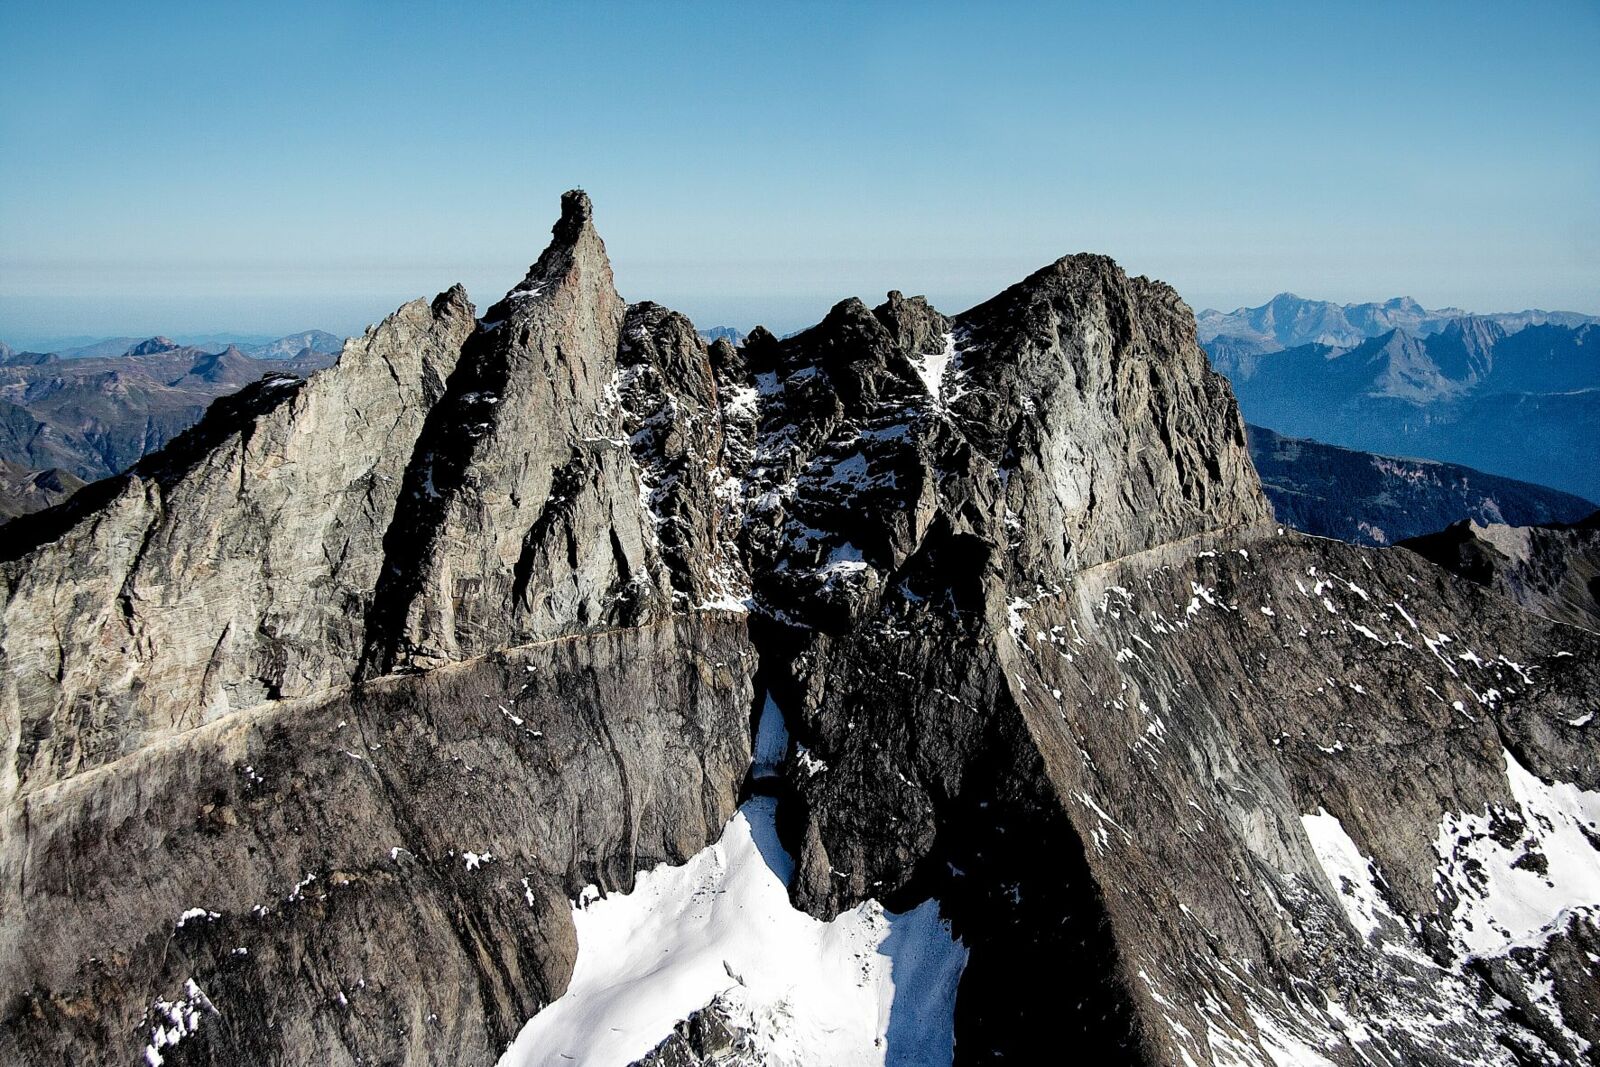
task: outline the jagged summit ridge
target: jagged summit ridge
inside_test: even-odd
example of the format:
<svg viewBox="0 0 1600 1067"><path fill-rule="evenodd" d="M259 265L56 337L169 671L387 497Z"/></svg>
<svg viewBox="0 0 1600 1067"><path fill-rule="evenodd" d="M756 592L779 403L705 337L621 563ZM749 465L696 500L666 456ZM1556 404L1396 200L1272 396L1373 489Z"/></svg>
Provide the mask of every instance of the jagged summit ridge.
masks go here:
<svg viewBox="0 0 1600 1067"><path fill-rule="evenodd" d="M951 566L975 589L995 574L1066 575L1166 539L1265 516L1230 394L1200 357L1184 307L1167 288L1127 277L1106 257L1068 256L956 319L895 291L876 309L845 299L815 328L782 342L758 327L740 348L705 344L682 316L620 299L586 193L568 192L549 244L521 282L479 319L462 287L405 306L349 347L339 365L302 385L287 377L259 389L260 403L219 407L187 440L16 533L7 607L14 721L44 729L82 695L122 709L95 743L39 761L29 744L7 775L44 782L245 706L399 669L420 669L562 634L640 623L674 609L752 604L781 616L845 625L894 600L909 603ZM81 553L106 565L79 639L35 642L55 587L79 574ZM193 558L226 560L212 581L174 581ZM1005 531L1019 522L1061 532L1044 543L1016 541ZM999 619L1002 605L955 598L952 609ZM97 539L130 546L116 555L90 549ZM229 479L245 487L239 498L215 491Z"/></svg>
<svg viewBox="0 0 1600 1067"><path fill-rule="evenodd" d="M0 1056L25 1062L135 1060L149 1051L202 1063L492 1061L527 1021L567 991L579 952L571 901L633 888L637 872L688 860L716 839L749 789L752 723L771 706L784 729L758 789L776 793L792 903L823 919L871 900L897 911L935 900L968 954L952 1025L957 1062L1039 1061L1069 1046L1090 1058L1142 1064L1574 1061L1600 1034L1583 1008L1600 935L1582 901L1600 779L1586 715L1600 686L1600 637L1525 614L1417 559L1283 534L1270 525L1230 387L1207 367L1189 310L1171 289L1091 255L1067 256L971 310L948 316L918 297L842 301L809 331L706 343L680 313L619 298L587 198L574 192L529 274L480 318L461 287L403 306L310 380L276 375L218 404L182 441L30 521L0 555L0 730L0 912L17 918L0 941ZM1473 871L1535 898L1543 912L1498 913Z"/></svg>
<svg viewBox="0 0 1600 1067"><path fill-rule="evenodd" d="M465 293L455 288L431 302L413 301L348 345L341 363L307 381L288 375L272 376L213 406L199 424L121 476L94 484L64 506L29 517L8 531L3 648L10 683L2 693L17 755L2 770L7 789L48 782L114 759L146 743L269 699L305 695L347 681L362 643L365 607L384 561L378 546L396 511L400 482L416 436L475 325ZM55 606L61 588L73 588L80 608L75 627L57 637ZM91 709L91 730L78 729L75 707Z"/></svg>
<svg viewBox="0 0 1600 1067"><path fill-rule="evenodd" d="M603 243L594 229L587 195L568 192L550 243L523 281L489 310L467 343L443 398L430 410L401 494L409 505L385 541L390 559L374 598L365 670L382 674L399 666L428 666L583 628L642 621L663 597L659 560L647 539L631 465L608 389L615 375L617 346L626 306L617 293Z"/></svg>

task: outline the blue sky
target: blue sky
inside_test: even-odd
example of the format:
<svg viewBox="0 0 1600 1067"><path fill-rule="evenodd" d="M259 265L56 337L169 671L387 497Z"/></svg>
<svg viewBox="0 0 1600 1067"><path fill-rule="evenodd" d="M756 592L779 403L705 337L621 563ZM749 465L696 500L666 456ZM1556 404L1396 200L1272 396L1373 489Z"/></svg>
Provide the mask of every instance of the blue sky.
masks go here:
<svg viewBox="0 0 1600 1067"><path fill-rule="evenodd" d="M407 299L464 281L481 308L512 284L544 244L563 188L588 188L625 297L671 303L701 323L803 325L841 297L903 288L957 311L1068 251L1095 250L1176 286L1195 307L1258 303L1281 289L1345 301L1411 294L1428 304L1495 310L1537 306L1600 310L1600 3L1156 5L724 4L1 4L0 338L222 330L358 329Z"/></svg>

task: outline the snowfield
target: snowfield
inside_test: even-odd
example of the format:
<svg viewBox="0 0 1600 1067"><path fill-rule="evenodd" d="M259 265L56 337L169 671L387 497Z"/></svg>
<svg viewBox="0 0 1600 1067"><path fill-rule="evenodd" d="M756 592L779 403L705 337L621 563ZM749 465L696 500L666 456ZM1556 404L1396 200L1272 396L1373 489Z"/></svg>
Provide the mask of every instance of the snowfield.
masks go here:
<svg viewBox="0 0 1600 1067"><path fill-rule="evenodd" d="M920 353L914 357L914 365L930 397L937 403L942 399L944 378L950 365L956 361L957 351L956 338L952 332L944 335L944 347L939 353Z"/></svg>
<svg viewBox="0 0 1600 1067"><path fill-rule="evenodd" d="M1506 771L1516 808L1510 811L1450 814L1441 821L1436 847L1440 860L1436 881L1442 898L1458 900L1451 935L1459 953L1468 958L1500 956L1518 947L1542 945L1552 933L1564 927L1573 909L1600 906L1600 855L1594 843L1600 840L1600 794L1559 782L1547 784L1528 771L1509 750L1504 752ZM1501 844L1494 832L1494 815L1513 818L1521 831L1512 847ZM1537 865L1529 866L1525 857L1537 857Z"/></svg>
<svg viewBox="0 0 1600 1067"><path fill-rule="evenodd" d="M602 897L588 889L573 908L579 951L569 990L527 1023L500 1061L500 1067L625 1067L666 1039L676 1023L718 998L737 1023L750 1029L763 1063L799 1067L882 1067L949 1064L953 1058L953 1002L968 952L940 918L935 899L897 916L871 900L825 923L793 908L787 895L794 863L777 839L775 798L755 797L741 807L718 841L678 867L663 865L639 875L633 892ZM772 765L787 737L770 699L758 724L757 773Z"/></svg>
<svg viewBox="0 0 1600 1067"><path fill-rule="evenodd" d="M1435 886L1457 956L1463 960L1501 957L1520 947L1538 947L1567 925L1568 918L1577 910L1600 907L1600 854L1593 842L1600 839L1600 795L1565 783L1546 784L1521 765L1510 751L1502 751L1515 808L1472 813L1447 813L1442 819L1435 848L1439 858ZM1381 895L1372 861L1361 853L1335 816L1322 809L1301 819L1319 862L1339 897L1352 926L1367 940L1378 933L1385 920L1404 927ZM1495 831L1496 818L1514 829L1507 845Z"/></svg>

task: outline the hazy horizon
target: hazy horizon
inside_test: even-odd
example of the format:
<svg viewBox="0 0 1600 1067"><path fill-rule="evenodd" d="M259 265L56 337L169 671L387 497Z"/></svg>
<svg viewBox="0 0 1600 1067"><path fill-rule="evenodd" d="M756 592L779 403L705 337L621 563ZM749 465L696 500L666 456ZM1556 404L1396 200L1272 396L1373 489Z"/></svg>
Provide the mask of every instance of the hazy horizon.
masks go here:
<svg viewBox="0 0 1600 1067"><path fill-rule="evenodd" d="M243 325L205 324L206 320L167 322L151 310L124 320L143 326L71 333L47 328L9 330L8 320L0 313L0 340L20 350L48 351L79 347L121 337L146 338L161 335L185 344L221 343L228 341L259 343L314 329L346 336L357 336L368 326L376 323L409 299L430 298L454 282L439 285L435 292L416 292L364 317L332 312L320 320L294 316L296 308L287 308L280 316L242 317ZM701 331L728 325L746 331L759 324L783 335L815 324L839 301L857 296L870 304L879 302L889 290L848 292L833 296L794 296L781 300L724 301L690 298L677 302L654 294L632 295L619 268L618 289L629 300L652 300L685 314ZM1196 313L1208 310L1228 312L1245 307L1258 307L1281 293L1289 292L1309 300L1326 300L1343 305L1381 302L1397 297L1413 296L1404 292L1340 299L1295 289L1292 285L1237 304L1201 304L1184 297ZM902 291L927 296L936 307L950 314L967 309L1025 276L1042 263L982 295L940 296L901 286ZM1600 314L1600 309L1537 304L1520 307L1468 307L1456 302L1435 303L1419 300L1428 309L1452 307L1479 314L1535 310ZM479 289L469 284L468 293L480 313L522 277L526 267L516 269L501 290Z"/></svg>
<svg viewBox="0 0 1600 1067"><path fill-rule="evenodd" d="M957 311L1066 253L1093 250L1173 285L1195 309L1257 305L1281 290L1346 304L1408 294L1429 307L1600 312L1600 75L1600 6L1435 4L1312 11L1251 6L1159 13L1020 5L981 13L947 5L786 7L605 5L597 11L491 3L448 12L425 5L297 4L217 15L207 7L80 4L0 9L10 65L0 127L11 163L0 173L0 340L29 345L44 338L182 333L355 332L400 304L462 281L482 307L511 287L543 246L564 188L588 188L625 297L673 305L700 324L799 328L848 295L874 301L894 287Z"/></svg>

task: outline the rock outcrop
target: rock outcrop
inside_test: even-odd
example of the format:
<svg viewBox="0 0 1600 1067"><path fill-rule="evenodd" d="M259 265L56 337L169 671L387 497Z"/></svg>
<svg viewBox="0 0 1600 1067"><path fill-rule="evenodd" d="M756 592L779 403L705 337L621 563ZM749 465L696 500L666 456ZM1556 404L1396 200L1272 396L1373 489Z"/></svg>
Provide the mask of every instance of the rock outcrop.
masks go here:
<svg viewBox="0 0 1600 1067"><path fill-rule="evenodd" d="M387 563L376 588L365 660L367 673L426 667L512 645L586 629L638 624L658 615L667 592L657 556L647 545L646 523L612 387L625 304L617 294L586 195L568 193L551 244L524 280L488 311L465 343L444 395L429 411L401 490L408 504L386 537Z"/></svg>
<svg viewBox="0 0 1600 1067"><path fill-rule="evenodd" d="M1538 614L1569 624L1600 631L1600 511L1573 522L1522 525L1464 520L1438 532L1402 541L1401 546Z"/></svg>
<svg viewBox="0 0 1600 1067"><path fill-rule="evenodd" d="M268 378L214 405L200 423L120 477L94 484L59 510L43 512L9 524L0 579L6 592L3 701L8 757L0 771L0 795L45 784L123 756L154 740L270 699L309 695L350 680L362 651L368 613L383 565L382 539L393 522L412 445L476 323L464 293L458 289L407 305L351 345L339 365L307 381L288 376Z"/></svg>
<svg viewBox="0 0 1600 1067"><path fill-rule="evenodd" d="M0 840L0 1051L23 1062L490 1062L567 984L578 948L568 902L585 890L627 891L638 871L705 847L749 789L777 792L778 829L795 861L792 902L824 919L871 898L898 912L935 897L969 952L955 1008L955 1055L962 1064L1059 1058L1151 1064L1559 1063L1592 1056L1600 889L1600 765L1589 725L1600 690L1600 635L1537 616L1408 552L1359 549L1278 530L1250 461L1237 404L1196 343L1193 316L1172 291L1097 256L1068 256L959 316L894 292L877 308L849 299L804 333L706 342L680 314L618 297L587 197L575 191L529 276L479 319L459 289L405 306L310 380L274 378L216 404L196 428L131 471L14 525L4 555L5 778ZM650 1063L756 1063L770 1018L733 1020L714 999L654 1040ZM752 727L770 693L791 735L761 780L749 779Z"/></svg>
<svg viewBox="0 0 1600 1067"><path fill-rule="evenodd" d="M236 712L11 803L0 823L0 908L9 917L0 936L0 1059L7 1063L139 1063L153 1052L168 1063L491 1063L529 1017L564 990L576 956L569 902L588 885L626 889L636 869L683 861L721 833L749 759L748 722L755 658L740 624L671 619L635 629L575 637Z"/></svg>

